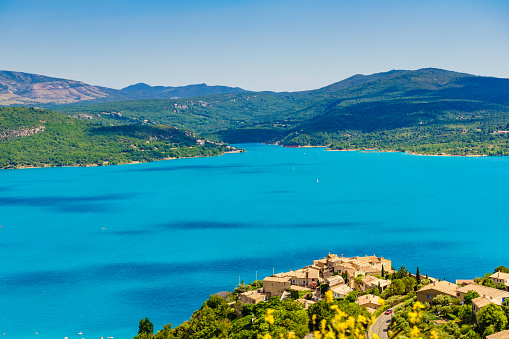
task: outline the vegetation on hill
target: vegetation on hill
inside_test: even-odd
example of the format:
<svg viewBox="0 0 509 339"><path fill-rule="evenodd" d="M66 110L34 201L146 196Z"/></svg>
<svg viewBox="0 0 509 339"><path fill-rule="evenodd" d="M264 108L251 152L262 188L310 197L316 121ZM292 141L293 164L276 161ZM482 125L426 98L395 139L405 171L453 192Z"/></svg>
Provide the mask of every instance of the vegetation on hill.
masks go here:
<svg viewBox="0 0 509 339"><path fill-rule="evenodd" d="M189 99L124 101L120 102L79 106L57 106L55 110L71 115L84 115L104 124L167 124L190 129L213 139L231 142L256 142L277 143L288 146L328 146L332 149L378 149L386 151L403 151L426 154L489 155L509 155L509 134L502 132L509 129L509 79L488 78L435 69L422 69L415 71L393 71L366 76L358 75L318 90L290 93L249 92L198 97Z"/></svg>
<svg viewBox="0 0 509 339"><path fill-rule="evenodd" d="M0 108L0 168L8 168L54 166L75 166L121 164L136 162L143 162L173 158L219 155L230 150L229 146L207 142L200 146L197 142L197 137L193 132L181 130L168 126L125 125L121 126L101 126L54 112L31 108Z"/></svg>

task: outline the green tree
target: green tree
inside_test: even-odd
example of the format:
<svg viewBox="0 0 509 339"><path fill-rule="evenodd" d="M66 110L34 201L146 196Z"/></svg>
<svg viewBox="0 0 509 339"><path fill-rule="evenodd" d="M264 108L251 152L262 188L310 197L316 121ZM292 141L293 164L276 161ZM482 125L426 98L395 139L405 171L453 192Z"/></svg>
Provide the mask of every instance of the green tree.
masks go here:
<svg viewBox="0 0 509 339"><path fill-rule="evenodd" d="M502 306L501 306L507 319L509 320L509 298L505 298L507 299L502 303Z"/></svg>
<svg viewBox="0 0 509 339"><path fill-rule="evenodd" d="M509 273L509 269L507 267L503 266L498 266L500 267L495 268L495 272Z"/></svg>
<svg viewBox="0 0 509 339"><path fill-rule="evenodd" d="M490 327L496 332L504 330L507 324L507 318L502 308L499 306L492 303L484 307L477 313L477 317L479 325L479 331L484 334L486 330Z"/></svg>
<svg viewBox="0 0 509 339"><path fill-rule="evenodd" d="M402 279L394 279L386 290L388 295L388 296L401 295L405 293L405 284L400 280Z"/></svg>
<svg viewBox="0 0 509 339"><path fill-rule="evenodd" d="M420 284L421 280L420 274L419 267L417 267L416 276L417 284Z"/></svg>
<svg viewBox="0 0 509 339"><path fill-rule="evenodd" d="M475 291L468 291L468 293L463 297L465 305L466 304L471 304L473 299L478 298L480 295Z"/></svg>
<svg viewBox="0 0 509 339"><path fill-rule="evenodd" d="M468 304L465 304L461 306L458 311L458 318L464 323L469 323L473 322L473 315L472 306Z"/></svg>
<svg viewBox="0 0 509 339"><path fill-rule="evenodd" d="M139 329L138 334L135 338L135 339L139 339L152 338L153 336L153 324L149 319L147 316L145 319L141 319L139 323Z"/></svg>
<svg viewBox="0 0 509 339"><path fill-rule="evenodd" d="M160 330L155 334L154 339L171 339L175 338L173 335L171 327L173 325L169 324L165 324L167 325L164 325L162 330Z"/></svg>
<svg viewBox="0 0 509 339"><path fill-rule="evenodd" d="M404 276L401 280L405 286L405 292L407 293L414 290L414 286L415 287L417 283L416 279L410 276L406 276L405 278Z"/></svg>

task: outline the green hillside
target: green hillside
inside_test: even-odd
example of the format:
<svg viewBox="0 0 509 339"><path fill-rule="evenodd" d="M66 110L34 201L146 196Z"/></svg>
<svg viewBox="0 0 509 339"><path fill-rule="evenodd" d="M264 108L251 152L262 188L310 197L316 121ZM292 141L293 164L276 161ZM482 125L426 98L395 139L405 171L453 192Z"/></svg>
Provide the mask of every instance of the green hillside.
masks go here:
<svg viewBox="0 0 509 339"><path fill-rule="evenodd" d="M215 144L207 142L202 146L197 144L197 138L193 132L180 130L170 126L127 125L121 126L101 126L54 112L31 108L0 108L0 168L15 168L37 166L74 166L120 164L135 162L142 162L173 158L218 155L228 151L229 146Z"/></svg>
<svg viewBox="0 0 509 339"><path fill-rule="evenodd" d="M431 154L474 154L493 155L508 154L507 134L495 132L504 131L509 123L509 79L482 77L467 74L429 68L415 71L398 70L370 75L356 75L342 81L317 90L289 93L245 93L218 95L176 100L141 100L79 106L59 106L54 109L70 115L84 115L105 125L130 123L155 124L168 124L189 129L215 139L231 142L268 142L291 146L324 145L336 149L362 149L373 148Z"/></svg>

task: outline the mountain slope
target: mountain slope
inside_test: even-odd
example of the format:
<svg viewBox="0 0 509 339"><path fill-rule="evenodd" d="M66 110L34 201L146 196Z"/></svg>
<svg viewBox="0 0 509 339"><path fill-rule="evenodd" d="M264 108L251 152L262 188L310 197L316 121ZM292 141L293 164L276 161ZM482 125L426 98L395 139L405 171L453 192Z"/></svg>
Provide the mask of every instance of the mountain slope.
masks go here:
<svg viewBox="0 0 509 339"><path fill-rule="evenodd" d="M27 73L4 71L0 71L0 105L26 104L30 105L42 103L53 103L62 104L107 97L109 94L100 88L76 81L49 77Z"/></svg>
<svg viewBox="0 0 509 339"><path fill-rule="evenodd" d="M278 143L291 146L314 145L329 145L334 148L381 148L389 150L408 150L423 153L444 152L450 154L460 150L464 154L505 154L509 146L505 145L505 133L491 134L505 129L509 121L509 79L490 78L432 68L427 68L413 71L397 70L369 75L357 75L317 90L288 93L248 93L226 94L185 99L132 101L74 107L56 107L60 111L69 114L84 114L105 124L133 123L168 124L188 128L203 134L214 135L217 139L233 143L250 141Z"/></svg>
<svg viewBox="0 0 509 339"><path fill-rule="evenodd" d="M7 71L0 71L0 106L21 105L71 104L85 102L108 102L126 100L183 98L207 95L247 92L239 87L215 86L209 86L205 84L190 85L177 87L151 86L144 84L136 84L119 90L98 86L94 86L78 81L50 77L27 73Z"/></svg>
<svg viewBox="0 0 509 339"><path fill-rule="evenodd" d="M230 151L229 146L212 143L201 140L192 132L178 129L170 126L125 125L121 126L100 126L55 112L31 108L0 108L0 168L9 168L53 166L79 166L117 164L136 162L143 162L173 158L217 155Z"/></svg>
<svg viewBox="0 0 509 339"><path fill-rule="evenodd" d="M241 93L246 91L240 88L236 87L235 88L223 86L209 86L205 84L200 84L177 87L151 86L142 83L129 86L121 90L119 92L133 100L152 99L160 99L183 98L195 97L207 95L234 93Z"/></svg>

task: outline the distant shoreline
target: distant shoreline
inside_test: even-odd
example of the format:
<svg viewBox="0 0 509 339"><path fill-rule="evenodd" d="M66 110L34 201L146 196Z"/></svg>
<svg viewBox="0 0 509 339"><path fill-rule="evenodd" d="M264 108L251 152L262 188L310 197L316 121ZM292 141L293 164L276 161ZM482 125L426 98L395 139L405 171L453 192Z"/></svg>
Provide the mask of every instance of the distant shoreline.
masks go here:
<svg viewBox="0 0 509 339"><path fill-rule="evenodd" d="M333 151L348 152L355 151L367 153L373 153L377 152L384 153L404 153L409 155L426 156L435 156L442 157L440 156L449 157L487 157L490 155L476 154L468 154L464 155L450 154L430 154L416 153L409 151L396 151L388 150L366 149L329 149L327 145L315 146L308 146L310 145L302 146L292 146L278 145L287 148L326 148L326 151ZM494 155L497 156L503 156L501 155Z"/></svg>
<svg viewBox="0 0 509 339"><path fill-rule="evenodd" d="M155 160L149 161L144 162L136 161L125 163L113 164L115 165L107 164L96 164L76 165L72 165L56 166L49 164L42 166L23 166L12 168L0 168L0 170L32 169L49 168L75 168L98 167L113 166L128 165L157 162L161 161L174 160L184 159L201 158L210 157L221 156L225 154L236 153L243 153L244 150L240 149L235 149L237 150L221 153L223 154L209 156L203 155L191 157L182 157L178 158L172 157Z"/></svg>

